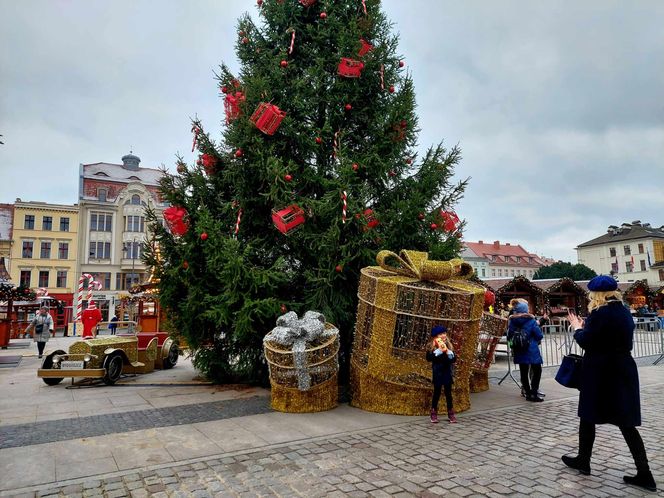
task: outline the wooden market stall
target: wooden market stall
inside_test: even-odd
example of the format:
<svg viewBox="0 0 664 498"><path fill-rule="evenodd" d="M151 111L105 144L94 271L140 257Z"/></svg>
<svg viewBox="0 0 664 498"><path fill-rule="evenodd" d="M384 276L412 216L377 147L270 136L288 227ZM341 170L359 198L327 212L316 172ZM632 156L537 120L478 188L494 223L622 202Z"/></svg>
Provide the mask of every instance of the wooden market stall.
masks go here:
<svg viewBox="0 0 664 498"><path fill-rule="evenodd" d="M534 281L530 281L524 275L519 275L514 277L501 286L497 288L495 292L496 298L496 303L497 307L502 307L507 310L511 299L518 298L522 298L528 301L531 313L537 315L541 315L545 309L545 295L543 289L536 285Z"/></svg>
<svg viewBox="0 0 664 498"><path fill-rule="evenodd" d="M630 308L635 310L640 308L647 304L650 305L653 296L652 291L648 285L647 280L643 279L644 280L638 280L633 283L623 291L623 301L630 306Z"/></svg>
<svg viewBox="0 0 664 498"><path fill-rule="evenodd" d="M587 290L582 287L569 277L564 277L554 281L544 280L536 280L532 282L542 288L544 292L545 304L545 311L551 317L565 317L570 310L580 316L586 316L588 303L589 302Z"/></svg>

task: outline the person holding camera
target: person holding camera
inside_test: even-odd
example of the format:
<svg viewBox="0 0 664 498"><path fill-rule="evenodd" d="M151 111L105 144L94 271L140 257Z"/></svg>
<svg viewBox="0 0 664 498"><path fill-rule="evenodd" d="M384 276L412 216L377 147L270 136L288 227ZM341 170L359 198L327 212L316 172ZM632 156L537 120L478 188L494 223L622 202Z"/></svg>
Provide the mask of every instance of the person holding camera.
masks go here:
<svg viewBox="0 0 664 498"><path fill-rule="evenodd" d="M41 307L38 313L25 330L25 334L29 334L29 331L34 330L34 340L37 344L38 350L38 357L42 358L43 353L46 343L49 339L50 335L54 328L53 320L46 307Z"/></svg>

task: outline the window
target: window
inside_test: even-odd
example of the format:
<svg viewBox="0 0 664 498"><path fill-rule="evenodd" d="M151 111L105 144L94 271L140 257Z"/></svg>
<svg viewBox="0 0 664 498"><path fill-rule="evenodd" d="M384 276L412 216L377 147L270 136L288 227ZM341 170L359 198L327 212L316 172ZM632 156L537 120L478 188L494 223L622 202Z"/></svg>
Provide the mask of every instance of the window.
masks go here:
<svg viewBox="0 0 664 498"><path fill-rule="evenodd" d="M110 249L111 245L110 242L90 242L90 251L89 253L90 259L110 259Z"/></svg>
<svg viewBox="0 0 664 498"><path fill-rule="evenodd" d="M629 245L625 245L624 248L624 255L630 255L631 253L631 249Z"/></svg>
<svg viewBox="0 0 664 498"><path fill-rule="evenodd" d="M50 259L51 255L51 242L49 241L42 241L40 247L40 258L43 259Z"/></svg>
<svg viewBox="0 0 664 498"><path fill-rule="evenodd" d="M495 269L492 269L491 271L492 273L492 277L495 277L496 275L496 273Z"/></svg>
<svg viewBox="0 0 664 498"><path fill-rule="evenodd" d="M25 258L32 258L33 248L33 241L23 241L22 248L22 257Z"/></svg>
<svg viewBox="0 0 664 498"><path fill-rule="evenodd" d="M633 266L631 261L627 261L626 264L626 272L630 273L633 272Z"/></svg>
<svg viewBox="0 0 664 498"><path fill-rule="evenodd" d="M515 276L515 272L513 268L511 271L510 269L510 274L513 278Z"/></svg>
<svg viewBox="0 0 664 498"><path fill-rule="evenodd" d="M614 247L610 247L609 249L610 257L615 257L616 255L616 248Z"/></svg>
<svg viewBox="0 0 664 498"><path fill-rule="evenodd" d="M142 216L126 216L125 228L126 227L125 231L132 232L144 232L144 228L145 218Z"/></svg>
<svg viewBox="0 0 664 498"><path fill-rule="evenodd" d="M646 261L644 260L640 260L640 270L642 271L646 271Z"/></svg>
<svg viewBox="0 0 664 498"><path fill-rule="evenodd" d="M485 268L483 268L481 269L482 277L484 277L486 276Z"/></svg>
<svg viewBox="0 0 664 498"><path fill-rule="evenodd" d="M611 271L615 273L617 273L619 271L619 267L617 262L612 262L611 265Z"/></svg>
<svg viewBox="0 0 664 498"><path fill-rule="evenodd" d="M664 280L664 269L660 269L659 272L659 279L660 281Z"/></svg>
<svg viewBox="0 0 664 498"><path fill-rule="evenodd" d="M68 259L68 247L69 243L67 242L59 242L58 247L58 259Z"/></svg>
<svg viewBox="0 0 664 498"><path fill-rule="evenodd" d="M643 254L644 252L644 245L641 243L639 243L638 246L638 252L639 254Z"/></svg>
<svg viewBox="0 0 664 498"><path fill-rule="evenodd" d="M123 245L123 252L126 259L141 259L141 243L136 241L132 242L125 242Z"/></svg>
<svg viewBox="0 0 664 498"><path fill-rule="evenodd" d="M102 202L106 202L107 200L107 189L105 188L98 188L97 191L98 200Z"/></svg>
<svg viewBox="0 0 664 498"><path fill-rule="evenodd" d="M100 231L111 232L112 218L112 214L108 213L91 213L90 231Z"/></svg>
<svg viewBox="0 0 664 498"><path fill-rule="evenodd" d="M134 205L139 205L141 204L141 200L139 195L136 194L131 197L131 204Z"/></svg>
<svg viewBox="0 0 664 498"><path fill-rule="evenodd" d="M60 220L60 231L67 232L69 231L69 218L67 217L61 217Z"/></svg>
<svg viewBox="0 0 664 498"><path fill-rule="evenodd" d="M49 231L53 230L52 229L52 224L53 218L50 216L43 216L42 223L42 230Z"/></svg>
<svg viewBox="0 0 664 498"><path fill-rule="evenodd" d="M34 229L35 216L33 215L25 215L24 228L25 229Z"/></svg>
<svg viewBox="0 0 664 498"><path fill-rule="evenodd" d="M105 290L109 290L111 285L111 273L109 272L101 272L103 273L98 273L94 274L94 280L100 282L102 285L102 289Z"/></svg>
<svg viewBox="0 0 664 498"><path fill-rule="evenodd" d="M67 287L67 271L57 271L56 280L56 287L59 288L63 288Z"/></svg>
<svg viewBox="0 0 664 498"><path fill-rule="evenodd" d="M139 284L142 279L142 275L138 273L116 273L116 290L128 290L134 285Z"/></svg>
<svg viewBox="0 0 664 498"><path fill-rule="evenodd" d="M20 275L20 279L19 281L21 286L30 287L31 281L31 271L29 270L21 270Z"/></svg>
<svg viewBox="0 0 664 498"><path fill-rule="evenodd" d="M49 283L49 271L39 271L38 284L39 287L48 287Z"/></svg>
<svg viewBox="0 0 664 498"><path fill-rule="evenodd" d="M498 269L498 276L501 277L502 277L502 269Z"/></svg>
<svg viewBox="0 0 664 498"><path fill-rule="evenodd" d="M519 263L521 259L521 258L520 256L516 256L515 258L517 263Z"/></svg>

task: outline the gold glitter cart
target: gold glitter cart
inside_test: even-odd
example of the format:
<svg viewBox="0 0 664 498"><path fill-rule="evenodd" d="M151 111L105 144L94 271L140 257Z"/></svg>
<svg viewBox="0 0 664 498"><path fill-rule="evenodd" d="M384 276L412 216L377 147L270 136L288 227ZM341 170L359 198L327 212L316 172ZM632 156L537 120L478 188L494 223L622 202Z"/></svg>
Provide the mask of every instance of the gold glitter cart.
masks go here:
<svg viewBox="0 0 664 498"><path fill-rule="evenodd" d="M428 260L428 253L404 250L398 255L389 251L381 251L377 257L378 267L362 268L358 294L359 300L351 361L352 405L369 411L407 415L424 415L429 413L432 392L431 375L431 364L426 361L425 352L429 345L431 328L436 325L446 325L457 359L455 364L453 392L454 408L458 413L470 407L469 382L478 342L478 335L484 300L484 288L467 280L473 273L472 267L460 259L445 261Z"/></svg>
<svg viewBox="0 0 664 498"><path fill-rule="evenodd" d="M470 383L470 391L473 393L481 392L489 390L488 371L490 366L493 361L497 345L501 337L506 333L508 325L508 320L497 315L485 312L482 316L480 328L479 341L471 376Z"/></svg>

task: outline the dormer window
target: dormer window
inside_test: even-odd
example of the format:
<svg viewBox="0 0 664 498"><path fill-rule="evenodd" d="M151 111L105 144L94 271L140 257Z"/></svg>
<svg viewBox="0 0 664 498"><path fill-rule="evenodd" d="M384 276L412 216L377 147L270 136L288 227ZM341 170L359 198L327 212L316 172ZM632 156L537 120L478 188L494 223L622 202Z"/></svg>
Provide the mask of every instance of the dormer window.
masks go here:
<svg viewBox="0 0 664 498"><path fill-rule="evenodd" d="M107 197L108 189L106 188L98 188L97 191L97 196L99 201L101 202L105 202L107 201Z"/></svg>
<svg viewBox="0 0 664 498"><path fill-rule="evenodd" d="M135 194L131 196L131 204L134 205L139 205L141 204L141 200L139 195Z"/></svg>
<svg viewBox="0 0 664 498"><path fill-rule="evenodd" d="M516 258L515 258L517 263L519 263L521 261L521 257L520 256L516 256Z"/></svg>

